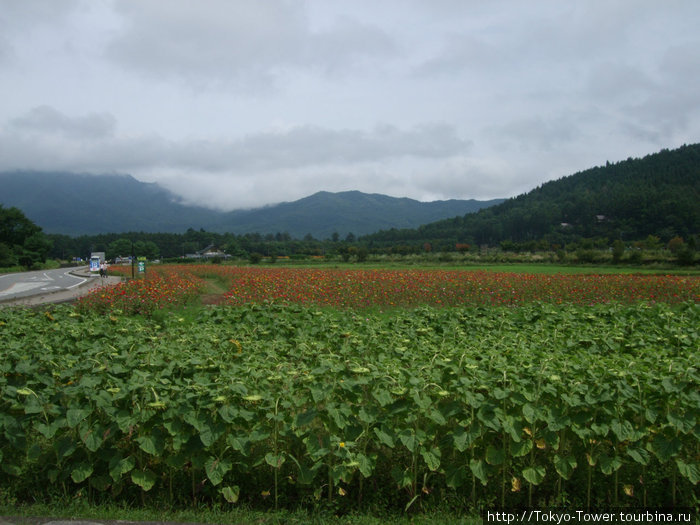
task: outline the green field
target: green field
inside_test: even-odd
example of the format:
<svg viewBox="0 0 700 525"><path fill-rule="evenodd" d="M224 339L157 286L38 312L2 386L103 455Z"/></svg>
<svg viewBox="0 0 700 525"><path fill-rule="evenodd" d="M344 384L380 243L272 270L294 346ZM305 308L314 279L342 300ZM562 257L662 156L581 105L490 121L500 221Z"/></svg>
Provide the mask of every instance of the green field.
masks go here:
<svg viewBox="0 0 700 525"><path fill-rule="evenodd" d="M360 512L365 515L445 512L454 517L473 515L486 506L632 506L697 505L700 387L698 335L700 308L697 304L556 306L539 303L517 307L412 308L383 313L270 305L157 311L152 317L81 313L66 305L49 311L1 309L0 442L2 499L18 503L68 501L81 497L92 503L173 509L198 507L315 512L337 515Z"/></svg>

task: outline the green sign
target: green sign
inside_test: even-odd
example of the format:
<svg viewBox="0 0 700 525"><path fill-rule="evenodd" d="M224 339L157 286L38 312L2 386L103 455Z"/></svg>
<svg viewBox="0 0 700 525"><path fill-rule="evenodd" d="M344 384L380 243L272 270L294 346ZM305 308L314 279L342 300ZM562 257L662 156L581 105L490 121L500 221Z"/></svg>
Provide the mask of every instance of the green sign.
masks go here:
<svg viewBox="0 0 700 525"><path fill-rule="evenodd" d="M138 257L137 262L138 260L138 272L141 273L145 273L146 259L145 257Z"/></svg>

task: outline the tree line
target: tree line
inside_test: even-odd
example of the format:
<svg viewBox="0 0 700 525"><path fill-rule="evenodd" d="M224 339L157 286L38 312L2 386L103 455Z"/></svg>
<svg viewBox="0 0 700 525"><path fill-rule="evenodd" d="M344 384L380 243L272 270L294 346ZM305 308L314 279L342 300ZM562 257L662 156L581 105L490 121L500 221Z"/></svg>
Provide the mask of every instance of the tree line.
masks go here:
<svg viewBox="0 0 700 525"><path fill-rule="evenodd" d="M285 232L236 234L211 232L191 228L183 233L153 233L137 232L71 236L54 234L46 235L17 208L0 208L0 266L22 265L28 267L41 263L48 257L62 260L88 257L92 251L104 251L109 259L133 255L156 259L183 259L210 246L232 257L256 259L281 257L298 258L330 256L361 261L373 254L405 255L427 253L478 252L489 246L512 252L554 251L563 254L577 252L580 260L586 259L586 250L610 250L615 257L629 249L648 249L653 246L669 248L685 264L693 264L700 227L700 143L616 163L594 168L541 185L530 192L477 212L427 224L415 229L392 229L357 237L351 233L342 238L336 233L322 240L307 235L300 240Z"/></svg>
<svg viewBox="0 0 700 525"><path fill-rule="evenodd" d="M664 244L681 239L686 243L696 243L700 226L700 143L670 151L666 150L638 159L632 159L591 169L544 184L529 192L478 212L431 223L415 229L381 231L364 237L363 242L375 247L389 247L403 244L418 249L428 243L440 250L459 245L503 245L517 249L531 250L536 246L568 248L588 239L611 248L617 242L629 245L646 240L649 236L656 237Z"/></svg>

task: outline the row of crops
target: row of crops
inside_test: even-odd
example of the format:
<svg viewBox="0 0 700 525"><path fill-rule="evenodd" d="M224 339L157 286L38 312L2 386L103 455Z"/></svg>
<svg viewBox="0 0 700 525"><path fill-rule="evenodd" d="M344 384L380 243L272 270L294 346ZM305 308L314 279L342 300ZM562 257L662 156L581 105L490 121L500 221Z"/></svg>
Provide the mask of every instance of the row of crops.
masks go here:
<svg viewBox="0 0 700 525"><path fill-rule="evenodd" d="M504 505L640 506L697 505L700 476L700 333L700 305L690 301L677 304L604 304L559 306L542 302L510 306L397 309L389 313L299 305L252 304L203 309L193 318L177 311L152 317L128 316L116 308L103 313L63 306L49 311L0 309L0 484L21 499L86 494L95 500L192 502L216 502L268 508L326 503L345 510L371 507L426 508L445 500L459 509Z"/></svg>

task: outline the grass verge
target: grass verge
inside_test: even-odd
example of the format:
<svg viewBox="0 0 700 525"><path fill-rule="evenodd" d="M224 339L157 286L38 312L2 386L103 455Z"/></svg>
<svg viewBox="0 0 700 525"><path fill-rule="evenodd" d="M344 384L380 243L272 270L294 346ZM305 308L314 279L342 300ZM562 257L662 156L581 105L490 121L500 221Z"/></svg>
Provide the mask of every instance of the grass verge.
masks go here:
<svg viewBox="0 0 700 525"><path fill-rule="evenodd" d="M483 521L478 517L461 517L445 512L435 512L402 516L361 513L338 516L322 511L310 513L305 511L275 511L265 512L241 508L233 509L205 506L182 509L132 508L114 505L91 505L84 501L73 500L68 502L59 502L21 506L0 505L0 516L12 517L12 524L35 524L40 519L50 518L55 519L143 522L215 524L247 525L306 524L331 525L479 525Z"/></svg>

